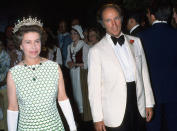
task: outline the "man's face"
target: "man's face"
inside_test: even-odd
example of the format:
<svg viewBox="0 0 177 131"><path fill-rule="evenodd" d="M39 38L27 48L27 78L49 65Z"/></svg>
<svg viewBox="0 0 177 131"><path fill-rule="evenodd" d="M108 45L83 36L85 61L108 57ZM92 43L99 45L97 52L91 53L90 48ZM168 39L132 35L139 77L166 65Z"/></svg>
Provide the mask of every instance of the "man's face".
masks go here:
<svg viewBox="0 0 177 131"><path fill-rule="evenodd" d="M132 28L132 19L130 17L127 22L127 26L126 26L128 31L130 31Z"/></svg>
<svg viewBox="0 0 177 131"><path fill-rule="evenodd" d="M66 23L65 22L61 22L59 25L59 29L60 33L65 33L66 31Z"/></svg>
<svg viewBox="0 0 177 131"><path fill-rule="evenodd" d="M151 14L149 10L148 10L146 14L147 17L150 25L152 25L153 22Z"/></svg>
<svg viewBox="0 0 177 131"><path fill-rule="evenodd" d="M177 23L177 14L174 8L173 10L173 17L175 21L176 25Z"/></svg>
<svg viewBox="0 0 177 131"><path fill-rule="evenodd" d="M112 8L108 8L104 10L102 14L103 23L106 29L106 32L112 36L118 37L120 35L121 31L121 19L120 15L117 11L116 9Z"/></svg>

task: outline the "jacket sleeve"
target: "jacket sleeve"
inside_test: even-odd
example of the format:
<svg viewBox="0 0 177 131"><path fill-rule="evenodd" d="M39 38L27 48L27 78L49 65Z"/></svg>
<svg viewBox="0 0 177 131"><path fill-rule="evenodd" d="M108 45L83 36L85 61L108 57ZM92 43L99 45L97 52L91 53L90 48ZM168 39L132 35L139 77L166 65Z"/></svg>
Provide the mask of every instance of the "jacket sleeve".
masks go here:
<svg viewBox="0 0 177 131"><path fill-rule="evenodd" d="M93 120L94 122L98 122L103 120L102 104L101 93L102 92L101 89L102 85L101 84L101 62L98 51L93 48L92 47L89 51L88 56L88 84L89 98L91 109Z"/></svg>
<svg viewBox="0 0 177 131"><path fill-rule="evenodd" d="M155 103L153 94L151 86L150 78L149 77L149 73L146 60L145 55L140 39L138 39L138 41L140 48L142 56L142 73L143 81L145 92L146 103L146 107L153 107Z"/></svg>

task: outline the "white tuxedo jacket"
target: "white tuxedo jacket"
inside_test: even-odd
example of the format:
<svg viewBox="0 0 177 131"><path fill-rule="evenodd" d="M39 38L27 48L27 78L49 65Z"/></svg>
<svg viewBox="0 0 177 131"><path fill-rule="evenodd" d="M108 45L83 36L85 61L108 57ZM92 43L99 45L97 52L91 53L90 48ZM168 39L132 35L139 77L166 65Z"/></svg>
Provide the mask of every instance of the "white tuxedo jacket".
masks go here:
<svg viewBox="0 0 177 131"><path fill-rule="evenodd" d="M125 112L127 96L127 90L125 78L124 74L118 59L112 46L109 42L106 36L104 38L89 50L88 61L88 81L89 99L93 118L93 122L104 121L105 125L109 127L115 127L120 126L123 120ZM133 67L135 74L136 78L135 79L136 85L137 103L139 111L142 117L146 117L145 107L153 107L154 103L154 99L151 87L148 71L147 65L144 52L139 38L127 35L124 34L125 38L125 44L127 44L131 53L131 56L133 60ZM134 43L130 43L130 41L133 42Z"/></svg>

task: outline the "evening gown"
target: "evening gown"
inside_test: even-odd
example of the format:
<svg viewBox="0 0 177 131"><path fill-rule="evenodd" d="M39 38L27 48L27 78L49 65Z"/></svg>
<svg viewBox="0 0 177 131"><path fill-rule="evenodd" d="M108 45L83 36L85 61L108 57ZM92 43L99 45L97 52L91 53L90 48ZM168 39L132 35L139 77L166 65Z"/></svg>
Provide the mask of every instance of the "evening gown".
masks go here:
<svg viewBox="0 0 177 131"><path fill-rule="evenodd" d="M57 107L57 103L56 101L58 93L58 81L59 79L58 64L49 60L48 60L38 64L29 66L24 64L25 65L17 65L10 69L11 74L12 72L12 77L15 83L16 87L16 92L19 108L19 110L18 131L64 131L64 129Z"/></svg>

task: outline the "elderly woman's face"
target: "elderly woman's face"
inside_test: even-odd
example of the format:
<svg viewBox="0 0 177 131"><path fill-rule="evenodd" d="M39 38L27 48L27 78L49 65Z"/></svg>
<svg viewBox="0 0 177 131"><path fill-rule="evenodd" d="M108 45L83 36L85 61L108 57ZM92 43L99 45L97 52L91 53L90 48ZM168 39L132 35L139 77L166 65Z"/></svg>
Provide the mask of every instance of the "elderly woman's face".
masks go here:
<svg viewBox="0 0 177 131"><path fill-rule="evenodd" d="M73 42L78 41L80 38L79 34L77 34L79 33L73 30L71 30L71 37Z"/></svg>
<svg viewBox="0 0 177 131"><path fill-rule="evenodd" d="M177 23L177 11L176 13L175 9L173 9L173 18L174 18L176 25Z"/></svg>
<svg viewBox="0 0 177 131"><path fill-rule="evenodd" d="M29 33L25 33L23 37L22 42L20 46L21 49L24 53L25 57L30 58L35 58L39 57L39 56L41 49L41 41L39 33L35 32L27 32Z"/></svg>

